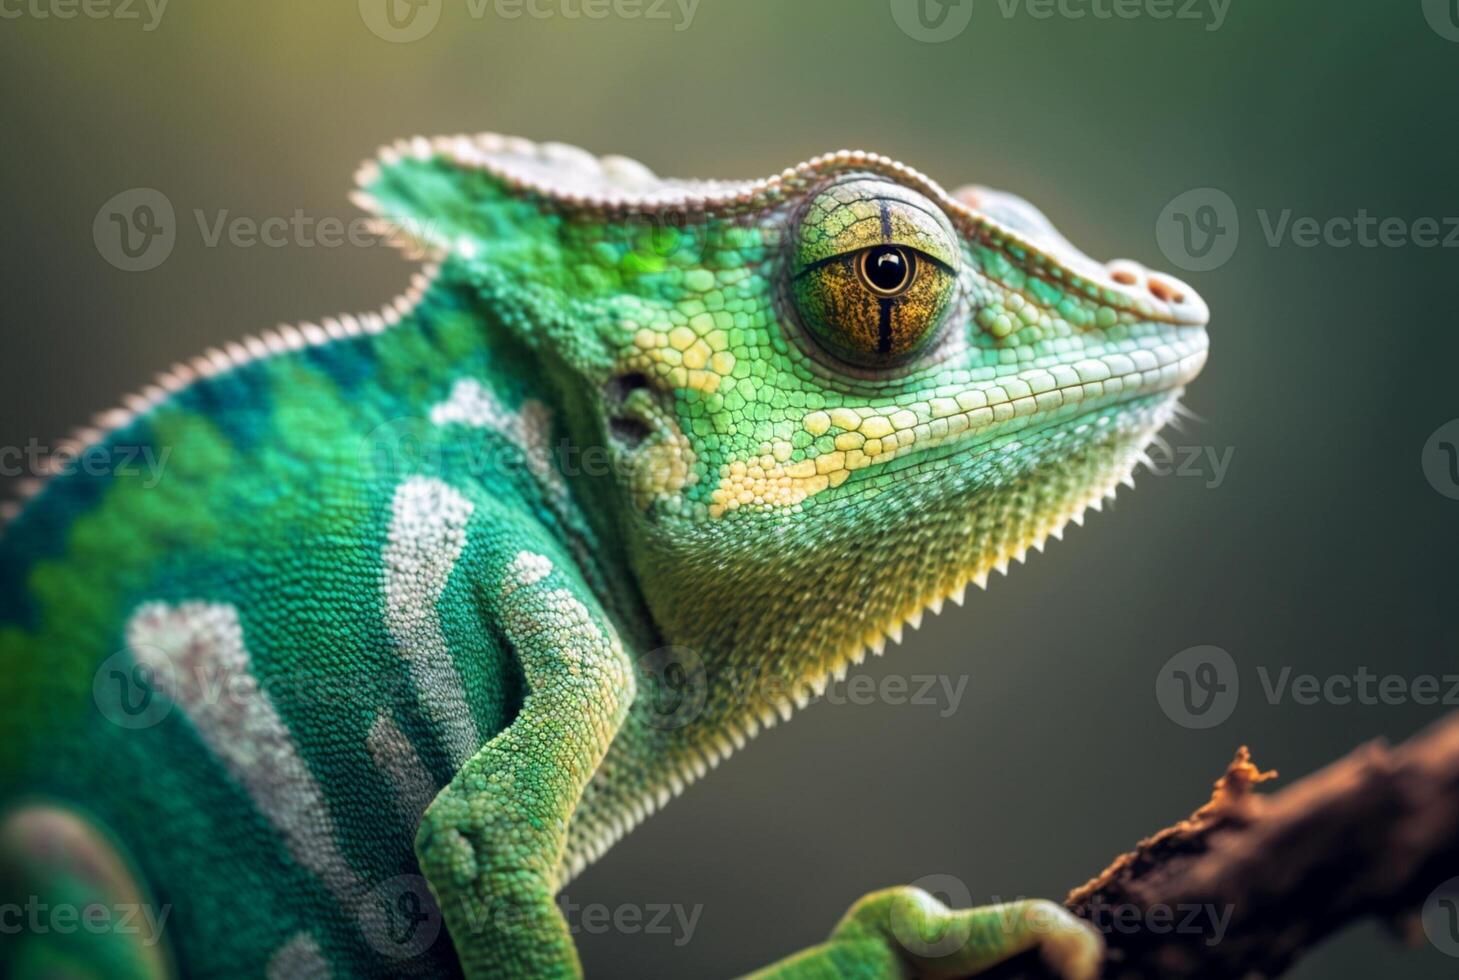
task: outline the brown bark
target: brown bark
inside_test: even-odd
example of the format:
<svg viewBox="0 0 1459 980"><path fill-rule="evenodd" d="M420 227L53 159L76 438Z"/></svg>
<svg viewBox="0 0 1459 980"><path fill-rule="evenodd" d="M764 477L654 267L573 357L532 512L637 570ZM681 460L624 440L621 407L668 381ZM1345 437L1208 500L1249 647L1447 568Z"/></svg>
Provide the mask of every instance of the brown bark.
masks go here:
<svg viewBox="0 0 1459 980"><path fill-rule="evenodd" d="M1276 775L1259 771L1244 746L1216 786L1213 798L1190 817L1146 839L1067 897L1067 907L1100 926L1110 946L1105 979L1270 977L1282 973L1308 948L1354 921L1372 916L1392 924L1401 935L1422 939L1416 914L1436 887L1459 873L1459 717L1456 713L1396 749L1374 741L1276 794L1257 793L1253 787ZM1006 980L1048 977L1036 957L1026 954L983 977ZM1212 924L1228 915L1224 930Z"/></svg>

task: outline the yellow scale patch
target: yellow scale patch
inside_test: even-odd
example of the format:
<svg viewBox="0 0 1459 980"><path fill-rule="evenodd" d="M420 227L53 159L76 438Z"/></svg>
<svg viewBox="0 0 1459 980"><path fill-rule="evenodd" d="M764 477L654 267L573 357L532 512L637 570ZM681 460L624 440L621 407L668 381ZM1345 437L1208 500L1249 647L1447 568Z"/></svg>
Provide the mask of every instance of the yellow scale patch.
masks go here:
<svg viewBox="0 0 1459 980"><path fill-rule="evenodd" d="M1046 370L1031 370L1018 377L1005 378L987 387L960 392L955 396L883 408L839 408L805 414L800 426L815 439L835 431L833 451L790 463L791 444L775 442L768 452L749 462L735 461L721 467L721 482L711 495L710 516L719 517L740 507L792 507L826 489L840 486L853 472L904 454L914 446L926 449L1011 419L1058 408L1121 390L1125 382L1103 360L1091 359L1072 365L1056 365Z"/></svg>
<svg viewBox="0 0 1459 980"><path fill-rule="evenodd" d="M675 387L699 390L706 394L718 391L724 377L731 376L737 360L729 348L729 337L727 331L719 327L711 313L705 312L694 315L687 325L676 326L665 333L651 328L640 328L634 332L634 344L640 352L629 359L630 365L641 370L652 370L655 365Z"/></svg>
<svg viewBox="0 0 1459 980"><path fill-rule="evenodd" d="M995 421L995 412L985 404L973 411L963 411L955 399L944 399L953 412L933 419L931 403L882 410L841 408L811 412L802 419L801 427L812 436L818 438L837 428L833 451L790 463L791 444L778 440L768 452L751 461L734 461L721 467L721 482L711 495L710 515L715 518L741 507L791 507L826 489L840 486L855 471L885 460L921 441L931 444ZM968 392L963 401L984 401L982 392Z"/></svg>

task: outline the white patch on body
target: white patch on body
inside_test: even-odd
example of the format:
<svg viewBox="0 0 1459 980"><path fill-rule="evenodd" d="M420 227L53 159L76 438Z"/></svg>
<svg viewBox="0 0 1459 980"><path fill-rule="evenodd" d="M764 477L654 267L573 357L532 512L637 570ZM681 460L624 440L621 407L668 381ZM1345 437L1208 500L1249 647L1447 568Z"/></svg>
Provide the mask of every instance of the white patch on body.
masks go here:
<svg viewBox="0 0 1459 980"><path fill-rule="evenodd" d="M271 956L266 967L266 980L328 980L332 974L317 942L312 935L306 932L299 932L292 937Z"/></svg>
<svg viewBox="0 0 1459 980"><path fill-rule="evenodd" d="M499 433L522 451L527 469L544 489L555 505L568 498L568 489L562 475L552 463L552 418L550 410L541 402L533 399L523 401L518 412L511 411L487 388L474 379L467 378L456 382L446 400L434 406L430 412L431 423L441 426L458 424Z"/></svg>
<svg viewBox="0 0 1459 980"><path fill-rule="evenodd" d="M248 794L253 803L282 836L290 852L298 863L317 875L337 898L351 906L365 888L337 847L336 834L323 793L302 758L274 704L254 674L236 608L228 604L189 602L173 605L153 601L138 607L127 625L127 641L138 662L173 680L167 693L189 718L202 740Z"/></svg>
<svg viewBox="0 0 1459 980"><path fill-rule="evenodd" d="M436 792L436 788L412 744L387 712L376 718L366 738L366 746L377 767L387 775L395 791L397 807L405 824L413 830Z"/></svg>
<svg viewBox="0 0 1459 980"><path fill-rule="evenodd" d="M518 588L534 585L552 572L552 562L544 556L523 550L515 556L505 570L499 593L504 597L509 595Z"/></svg>
<svg viewBox="0 0 1459 980"><path fill-rule="evenodd" d="M383 556L385 571L385 620L399 655L408 662L412 678L454 764L459 767L481 744L476 724L466 701L462 680L447 647L437 607L466 543L466 528L474 506L456 490L437 479L416 476L403 482L397 489L392 504L392 520Z"/></svg>

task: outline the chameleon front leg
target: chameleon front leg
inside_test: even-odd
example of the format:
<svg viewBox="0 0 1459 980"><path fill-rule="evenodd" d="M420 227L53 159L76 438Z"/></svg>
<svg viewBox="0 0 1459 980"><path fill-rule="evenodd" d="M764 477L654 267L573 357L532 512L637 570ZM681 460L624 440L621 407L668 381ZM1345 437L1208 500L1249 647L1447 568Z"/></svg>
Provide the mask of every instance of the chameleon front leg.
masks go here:
<svg viewBox="0 0 1459 980"><path fill-rule="evenodd" d="M957 978L978 974L1019 953L1038 948L1047 964L1066 980L1093 980L1098 974L1104 947L1101 935L1091 926L1048 900L1026 900L954 911L920 888L902 886L869 893L852 906L824 943L797 953L752 975L745 980L832 980L837 977L858 980L888 980L892 978Z"/></svg>
<svg viewBox="0 0 1459 980"><path fill-rule="evenodd" d="M416 851L424 874L434 892L467 977L575 977L582 972L568 926L554 902L570 819L583 791L623 721L634 694L632 667L615 634L584 604L592 599L541 555L522 550L507 564L494 606L506 638L520 662L529 691L515 720L471 757L427 809L417 834Z"/></svg>

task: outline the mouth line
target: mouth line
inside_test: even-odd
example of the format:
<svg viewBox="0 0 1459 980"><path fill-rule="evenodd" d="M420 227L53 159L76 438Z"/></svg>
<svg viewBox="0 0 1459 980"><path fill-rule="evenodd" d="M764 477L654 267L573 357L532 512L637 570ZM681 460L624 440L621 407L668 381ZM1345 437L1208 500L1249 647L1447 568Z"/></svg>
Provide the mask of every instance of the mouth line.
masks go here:
<svg viewBox="0 0 1459 980"><path fill-rule="evenodd" d="M943 397L888 410L867 410L858 421L849 412L831 416L831 422L845 433L854 432L865 436L860 458L847 451L845 464L852 471L893 465L900 460L939 458L930 454L944 448L953 454L1030 431L1031 425L1015 423L1020 417L1032 421L1057 413L1058 417L1035 423L1037 427L1076 420L1118 404L1179 390L1200 374L1209 346L1203 333L1198 337L1077 362L1024 370L1015 376L990 380ZM866 451L873 440L879 441L875 453Z"/></svg>
<svg viewBox="0 0 1459 980"><path fill-rule="evenodd" d="M903 469L949 460L965 454L973 458L1002 450L1056 426L1078 427L1117 406L1140 404L1166 398L1178 398L1184 390L1183 385L1172 386L1122 398L1113 398L1098 404L1083 406L1073 413L998 431L992 439L971 442L953 441L931 446L887 462L887 472L898 472Z"/></svg>
<svg viewBox="0 0 1459 980"><path fill-rule="evenodd" d="M796 505L843 484L860 471L892 472L933 459L938 449L951 453L994 449L1003 438L1014 441L1032 425L1061 424L1103 408L1178 389L1198 374L1206 360L1208 341L1202 331L1157 345L1044 368L1030 368L1012 377L994 379L974 387L949 387L943 396L899 406L845 408L812 412L802 418L800 427L814 438L831 437L835 449L791 463L768 452L753 460L726 463L711 498L710 517L719 518L745 507L756 512ZM779 448L788 456L788 441Z"/></svg>

